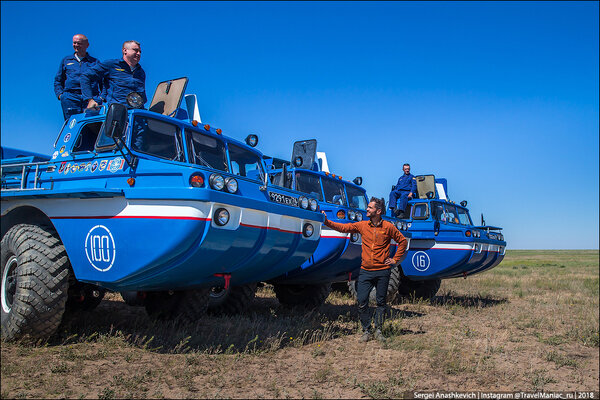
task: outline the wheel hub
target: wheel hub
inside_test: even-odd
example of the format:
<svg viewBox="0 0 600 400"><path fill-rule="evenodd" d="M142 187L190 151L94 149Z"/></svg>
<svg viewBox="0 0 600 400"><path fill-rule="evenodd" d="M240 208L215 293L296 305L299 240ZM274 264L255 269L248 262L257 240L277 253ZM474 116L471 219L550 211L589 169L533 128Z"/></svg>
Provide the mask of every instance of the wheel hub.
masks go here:
<svg viewBox="0 0 600 400"><path fill-rule="evenodd" d="M17 268L18 266L17 257L12 255L7 262L3 273L1 285L1 304L3 312L8 313L11 311L12 306L14 297L16 293L17 283Z"/></svg>
<svg viewBox="0 0 600 400"><path fill-rule="evenodd" d="M223 287L212 287L209 293L210 297L212 298L219 299L225 296L227 292Z"/></svg>

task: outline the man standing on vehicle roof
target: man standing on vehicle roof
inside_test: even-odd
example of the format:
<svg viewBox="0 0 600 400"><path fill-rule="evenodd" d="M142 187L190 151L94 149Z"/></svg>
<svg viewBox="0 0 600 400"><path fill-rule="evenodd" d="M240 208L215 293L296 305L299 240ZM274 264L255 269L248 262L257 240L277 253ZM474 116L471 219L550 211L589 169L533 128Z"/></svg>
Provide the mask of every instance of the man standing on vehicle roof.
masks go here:
<svg viewBox="0 0 600 400"><path fill-rule="evenodd" d="M107 81L106 98L106 104L118 103L131 107L128 103L127 98L130 93L135 92L141 96L142 102L141 106L147 102L145 87L146 74L139 62L141 57L141 50L140 43L134 40L130 40L123 43L122 51L123 55L123 59L113 59L98 63L83 74L81 78L81 88L83 97L88 103L88 109L99 105L93 98L92 87L95 82Z"/></svg>
<svg viewBox="0 0 600 400"><path fill-rule="evenodd" d="M410 172L410 164L406 163L403 166L404 175L399 178L397 183L390 193L388 206L392 211L392 215L400 218L404 218L405 211L409 200L413 198L416 193L417 188L416 183L416 179Z"/></svg>
<svg viewBox="0 0 600 400"><path fill-rule="evenodd" d="M58 100L60 100L65 120L69 118L71 114L82 113L88 102L82 97L81 84L81 77L84 72L99 62L96 58L91 56L86 50L89 46L89 42L86 36L82 34L77 34L73 36L73 46L75 53L67 56L62 59L57 73L54 79L54 90ZM100 96L100 87L99 82L95 82L91 86L89 95L98 102L101 102Z"/></svg>
<svg viewBox="0 0 600 400"><path fill-rule="evenodd" d="M359 309L359 318L364 332L359 341L366 342L372 338L371 322L372 316L369 307L369 297L372 287L376 287L376 296L377 306L375 312L375 338L380 341L386 341L381 331L385 317L387 292L391 271L405 256L408 242L398 229L391 223L382 219L385 212L385 199L372 197L367 207L367 216L369 220L352 223L338 223L330 221L325 217L324 224L337 231L345 233L360 233L362 237L361 269L358 277L357 288L357 297ZM393 258L389 258L391 238L397 242L398 248Z"/></svg>

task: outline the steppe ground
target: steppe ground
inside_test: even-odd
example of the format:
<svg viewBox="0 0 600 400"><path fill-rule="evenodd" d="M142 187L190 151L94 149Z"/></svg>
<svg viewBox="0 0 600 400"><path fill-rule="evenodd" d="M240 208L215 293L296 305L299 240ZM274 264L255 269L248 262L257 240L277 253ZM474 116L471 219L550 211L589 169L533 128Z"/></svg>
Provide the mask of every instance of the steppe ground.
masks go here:
<svg viewBox="0 0 600 400"><path fill-rule="evenodd" d="M348 295L333 293L318 311L309 313L290 310L280 306L269 286L261 288L251 310L245 314L231 317L206 317L194 325L154 322L147 318L144 309L125 305L118 294L109 294L97 309L71 322L49 344L1 343L1 398L300 398L399 398L414 390L498 390L595 391L599 391L599 251L509 251L503 262L495 269L467 279L445 280L434 301L415 301L392 306L384 333L389 336L388 343L358 343L357 308Z"/></svg>

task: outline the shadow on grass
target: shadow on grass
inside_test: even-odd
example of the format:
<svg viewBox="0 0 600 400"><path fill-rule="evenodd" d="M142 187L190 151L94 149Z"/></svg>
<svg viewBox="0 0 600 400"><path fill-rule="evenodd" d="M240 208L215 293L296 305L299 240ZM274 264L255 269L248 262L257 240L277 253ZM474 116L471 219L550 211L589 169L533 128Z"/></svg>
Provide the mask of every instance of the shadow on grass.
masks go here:
<svg viewBox="0 0 600 400"><path fill-rule="evenodd" d="M276 299L257 297L248 311L237 315L217 316L207 315L195 323L187 324L179 320L167 321L156 321L149 318L146 313L144 307L132 307L119 300L104 299L96 309L90 312L73 315L63 323L58 332L47 344L51 345L61 345L75 343L106 343L112 346L138 348L160 353L248 354L273 351L286 347L298 347L308 344L326 341L356 333L358 326L358 314L356 305L336 305L327 303L317 310L294 309L280 305ZM405 311L395 311L391 318L403 318L419 314Z"/></svg>
<svg viewBox="0 0 600 400"><path fill-rule="evenodd" d="M477 295L456 295L450 292L439 296L435 296L431 301L431 305L442 306L457 306L467 308L484 308L496 306L508 302L508 298Z"/></svg>

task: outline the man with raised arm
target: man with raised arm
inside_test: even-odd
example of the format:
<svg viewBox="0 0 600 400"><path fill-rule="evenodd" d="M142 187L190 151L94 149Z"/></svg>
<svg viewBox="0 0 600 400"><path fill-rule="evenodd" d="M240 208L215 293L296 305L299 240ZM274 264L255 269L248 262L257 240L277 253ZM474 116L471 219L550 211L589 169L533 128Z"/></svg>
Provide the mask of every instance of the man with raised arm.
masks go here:
<svg viewBox="0 0 600 400"><path fill-rule="evenodd" d="M54 88L55 94L61 104L65 121L72 114L82 113L88 102L83 98L81 88L81 75L99 62L96 58L91 56L87 51L89 44L88 38L82 34L77 34L73 36L72 42L75 53L62 58L59 69L54 79ZM99 82L95 82L90 86L89 96L99 102L100 88Z"/></svg>
<svg viewBox="0 0 600 400"><path fill-rule="evenodd" d="M106 100L106 104L117 103L130 107L127 100L128 95L133 92L137 93L141 96L142 102L141 106L147 101L145 89L146 74L139 62L141 57L141 50L140 43L134 40L130 40L123 43L122 52L123 56L122 59L113 59L98 63L83 74L81 78L81 86L83 98L87 101L88 109L99 105L93 98L92 87L95 82L107 82L107 87L105 91Z"/></svg>
<svg viewBox="0 0 600 400"><path fill-rule="evenodd" d="M325 218L324 224L337 231L345 233L359 233L362 237L362 254L361 269L358 277L357 290L357 296L359 311L359 317L363 332L360 341L365 342L374 337L381 342L386 340L381 331L385 318L387 290L391 272L391 268L396 266L404 257L406 253L408 242L398 229L391 223L382 219L385 212L385 203L383 199L372 197L367 207L367 220L351 223L336 223ZM376 298L377 304L374 321L375 329L374 334L371 328L372 313L369 307L369 294L374 286L376 290ZM397 242L398 248L393 258L389 258L390 250L390 244L392 239Z"/></svg>

